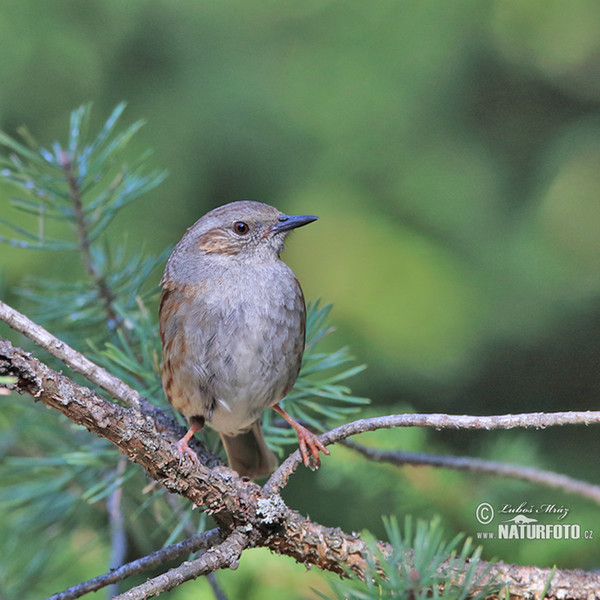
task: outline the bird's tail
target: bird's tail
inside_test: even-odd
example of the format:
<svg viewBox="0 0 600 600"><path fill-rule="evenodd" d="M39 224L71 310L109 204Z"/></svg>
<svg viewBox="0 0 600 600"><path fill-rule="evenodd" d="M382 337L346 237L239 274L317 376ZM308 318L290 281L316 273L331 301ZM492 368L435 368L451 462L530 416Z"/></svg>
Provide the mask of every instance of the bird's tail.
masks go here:
<svg viewBox="0 0 600 600"><path fill-rule="evenodd" d="M257 478L269 475L278 466L278 461L275 455L267 446L263 436L260 421L256 420L248 431L234 436L229 436L222 433L220 435L228 457L230 467L236 471L241 476L246 476L252 478Z"/></svg>

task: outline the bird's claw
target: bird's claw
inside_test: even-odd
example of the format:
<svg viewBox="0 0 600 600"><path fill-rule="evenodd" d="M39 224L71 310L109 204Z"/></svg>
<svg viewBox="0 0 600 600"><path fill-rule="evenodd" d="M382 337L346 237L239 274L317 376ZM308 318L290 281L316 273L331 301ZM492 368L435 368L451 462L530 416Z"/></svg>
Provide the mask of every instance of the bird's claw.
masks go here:
<svg viewBox="0 0 600 600"><path fill-rule="evenodd" d="M184 437L175 443L176 454L178 455L179 459L179 466L181 467L185 461L186 456L190 458L195 466L200 462L198 456L188 444L187 440Z"/></svg>
<svg viewBox="0 0 600 600"><path fill-rule="evenodd" d="M300 426L297 429L297 433L301 455L305 466L309 468L319 469L321 463L319 451L327 455L330 454L329 450L324 446L317 436L304 427Z"/></svg>

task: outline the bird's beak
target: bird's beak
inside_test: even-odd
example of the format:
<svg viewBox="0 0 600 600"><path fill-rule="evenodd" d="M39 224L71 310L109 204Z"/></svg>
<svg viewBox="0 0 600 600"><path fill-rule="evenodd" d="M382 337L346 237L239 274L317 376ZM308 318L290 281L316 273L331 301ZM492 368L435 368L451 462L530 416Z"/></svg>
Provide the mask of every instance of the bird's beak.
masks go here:
<svg viewBox="0 0 600 600"><path fill-rule="evenodd" d="M282 214L277 223L269 228L269 232L275 234L285 232L295 228L303 226L312 222L318 219L316 216L304 215L293 216Z"/></svg>

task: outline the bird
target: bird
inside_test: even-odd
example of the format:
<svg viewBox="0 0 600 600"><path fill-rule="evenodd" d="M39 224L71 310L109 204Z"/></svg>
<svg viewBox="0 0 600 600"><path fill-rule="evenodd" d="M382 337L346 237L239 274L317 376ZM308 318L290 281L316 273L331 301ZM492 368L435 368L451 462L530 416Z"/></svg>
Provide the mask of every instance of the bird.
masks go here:
<svg viewBox="0 0 600 600"><path fill-rule="evenodd" d="M306 311L303 293L295 274L280 258L287 236L292 230L315 221L318 217L310 215L290 216L262 202L245 200L232 202L211 210L193 224L174 248L167 261L162 279L159 318L162 353L162 384L168 400L189 422L189 430L175 445L181 460L187 455L198 460L187 442L206 425L219 432L231 467L241 476L258 479L274 471L278 463L276 456L267 446L261 428L261 417L266 410L272 408L296 430L303 463L308 466L320 467L320 453L330 453L315 435L291 417L280 405L295 383L299 373L305 345Z"/></svg>

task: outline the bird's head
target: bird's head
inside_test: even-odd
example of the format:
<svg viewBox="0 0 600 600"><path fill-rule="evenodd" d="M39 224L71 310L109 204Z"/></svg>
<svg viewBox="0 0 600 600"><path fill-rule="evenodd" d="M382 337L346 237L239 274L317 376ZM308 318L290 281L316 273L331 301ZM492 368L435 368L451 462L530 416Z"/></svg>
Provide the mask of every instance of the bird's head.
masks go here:
<svg viewBox="0 0 600 600"><path fill-rule="evenodd" d="M240 255L271 254L277 257L283 249L286 236L293 229L315 221L317 217L308 215L294 216L286 215L273 207L259 202L249 201L238 201L216 208L205 215L194 224L188 233L192 236L197 249L206 254Z"/></svg>
<svg viewBox="0 0 600 600"><path fill-rule="evenodd" d="M187 270L199 261L220 263L234 259L238 262L254 261L259 260L265 261L276 260L284 248L285 238L291 230L315 221L318 217L308 215L290 216L269 205L253 201L237 201L219 207L207 213L190 227L171 255L165 273L166 280L177 274L168 272L183 268L182 262L187 264Z"/></svg>

